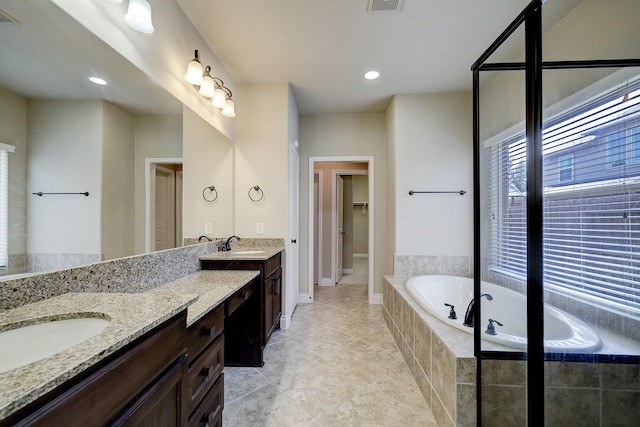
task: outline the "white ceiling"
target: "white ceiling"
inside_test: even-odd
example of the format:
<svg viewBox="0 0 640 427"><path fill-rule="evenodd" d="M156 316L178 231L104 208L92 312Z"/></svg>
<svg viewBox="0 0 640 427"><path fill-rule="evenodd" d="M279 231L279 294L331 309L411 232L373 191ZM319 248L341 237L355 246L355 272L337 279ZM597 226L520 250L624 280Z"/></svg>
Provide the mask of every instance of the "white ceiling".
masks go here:
<svg viewBox="0 0 640 427"><path fill-rule="evenodd" d="M28 98L67 99L105 99L137 115L162 114L182 114L182 104L156 84L137 68L49 1L39 0L0 0L0 11L13 17L18 22L0 22L0 87ZM89 75L97 75L110 82L106 87L97 86L87 80Z"/></svg>
<svg viewBox="0 0 640 427"><path fill-rule="evenodd" d="M177 0L182 8L237 83L280 82L291 83L300 114L355 112L384 112L393 94L461 91L470 90L472 79L470 67L475 61L529 2L529 0L404 0L399 12L367 12L368 0ZM366 81L362 74L371 69L379 70L381 77L375 81Z"/></svg>

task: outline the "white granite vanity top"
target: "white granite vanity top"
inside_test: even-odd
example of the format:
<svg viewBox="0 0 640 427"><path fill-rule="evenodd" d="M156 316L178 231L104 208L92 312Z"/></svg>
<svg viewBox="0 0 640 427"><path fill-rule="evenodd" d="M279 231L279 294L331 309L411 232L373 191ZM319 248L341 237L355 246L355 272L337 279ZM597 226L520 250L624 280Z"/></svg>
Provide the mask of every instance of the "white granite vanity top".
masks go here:
<svg viewBox="0 0 640 427"><path fill-rule="evenodd" d="M40 323L39 319L55 320L77 317L99 316L110 320L110 324L99 334L67 349L41 360L15 369L0 373L0 420L45 394L180 312L197 299L197 295L187 294L168 294L156 293L138 294L116 293L69 293L35 303L29 304L0 313L0 331L30 324Z"/></svg>
<svg viewBox="0 0 640 427"><path fill-rule="evenodd" d="M203 270L154 289L148 292L154 294L197 294L200 298L188 307L187 316L187 327L192 325L212 309L217 306L239 289L259 275L259 271L225 270Z"/></svg>

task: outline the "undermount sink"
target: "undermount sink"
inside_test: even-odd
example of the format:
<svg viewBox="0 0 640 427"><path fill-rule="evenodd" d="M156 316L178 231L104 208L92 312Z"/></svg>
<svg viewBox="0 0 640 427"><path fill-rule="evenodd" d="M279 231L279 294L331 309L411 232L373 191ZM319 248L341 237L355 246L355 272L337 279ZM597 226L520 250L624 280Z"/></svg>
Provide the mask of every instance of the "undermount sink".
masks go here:
<svg viewBox="0 0 640 427"><path fill-rule="evenodd" d="M95 317L84 317L82 318L73 318L50 321L43 319L40 323L14 328L0 333L0 372L4 372L44 359L73 346L101 333L111 323L107 319Z"/></svg>
<svg viewBox="0 0 640 427"><path fill-rule="evenodd" d="M266 252L265 250L241 250L237 251L233 251L232 254L239 255L247 255L262 254Z"/></svg>

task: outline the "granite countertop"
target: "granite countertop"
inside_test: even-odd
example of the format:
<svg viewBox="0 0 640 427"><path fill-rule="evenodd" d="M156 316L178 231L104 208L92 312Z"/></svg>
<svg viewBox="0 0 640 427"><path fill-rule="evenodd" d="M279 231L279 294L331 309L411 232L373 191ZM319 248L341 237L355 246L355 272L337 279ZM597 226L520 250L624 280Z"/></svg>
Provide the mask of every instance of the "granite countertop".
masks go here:
<svg viewBox="0 0 640 427"><path fill-rule="evenodd" d="M9 371L0 373L0 420L18 410L126 345L180 312L196 300L197 295L183 293L179 294L150 293L144 294L114 293L69 293L26 305L0 313L0 331L14 327L18 323L25 326L31 324L40 323L39 319L62 319L84 317L102 317L110 320L110 324L99 334L54 355Z"/></svg>
<svg viewBox="0 0 640 427"><path fill-rule="evenodd" d="M236 260L258 260L263 261L268 259L282 251L283 247L238 247L231 251L220 251L198 257L200 261ZM237 253L240 251L252 251L250 250L260 251L264 251L259 253Z"/></svg>
<svg viewBox="0 0 640 427"><path fill-rule="evenodd" d="M152 294L197 294L200 298L188 307L187 316L187 327L191 326L212 309L217 306L243 286L259 275L259 271L227 270L202 270L149 291Z"/></svg>

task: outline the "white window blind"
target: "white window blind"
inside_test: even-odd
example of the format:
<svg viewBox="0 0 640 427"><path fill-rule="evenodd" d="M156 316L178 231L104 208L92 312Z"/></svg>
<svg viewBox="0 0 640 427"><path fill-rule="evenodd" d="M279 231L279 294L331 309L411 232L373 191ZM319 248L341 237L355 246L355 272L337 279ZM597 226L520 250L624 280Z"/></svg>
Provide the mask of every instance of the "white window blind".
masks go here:
<svg viewBox="0 0 640 427"><path fill-rule="evenodd" d="M544 233L543 240L543 264L545 285L568 293L595 298L635 314L640 314L640 84L610 92L545 123L543 134ZM490 268L494 271L522 279L526 279L526 193L525 138L521 134L488 148L490 228L489 233Z"/></svg>

